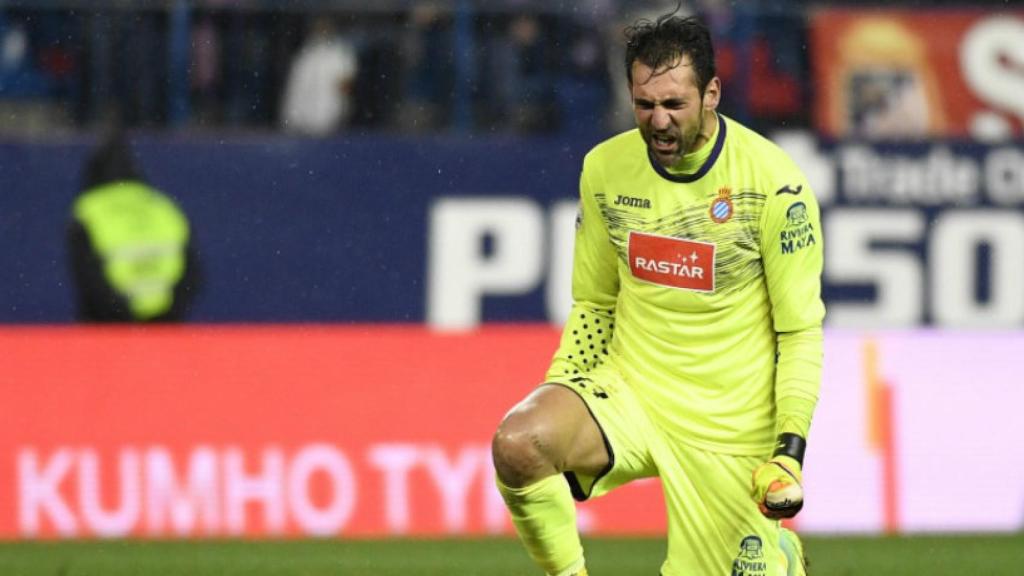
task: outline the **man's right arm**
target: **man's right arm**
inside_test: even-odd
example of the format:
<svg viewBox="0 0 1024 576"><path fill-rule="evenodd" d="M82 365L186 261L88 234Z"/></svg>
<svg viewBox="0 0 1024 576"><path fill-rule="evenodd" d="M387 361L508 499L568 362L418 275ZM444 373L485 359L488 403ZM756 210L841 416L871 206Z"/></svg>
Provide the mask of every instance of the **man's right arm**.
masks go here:
<svg viewBox="0 0 1024 576"><path fill-rule="evenodd" d="M585 373L603 361L614 330L615 308L619 287L616 249L610 240L603 215L594 193L601 180L592 155L587 155L580 181L580 199L575 239L572 282L573 306L564 328L560 345L547 372L547 378Z"/></svg>

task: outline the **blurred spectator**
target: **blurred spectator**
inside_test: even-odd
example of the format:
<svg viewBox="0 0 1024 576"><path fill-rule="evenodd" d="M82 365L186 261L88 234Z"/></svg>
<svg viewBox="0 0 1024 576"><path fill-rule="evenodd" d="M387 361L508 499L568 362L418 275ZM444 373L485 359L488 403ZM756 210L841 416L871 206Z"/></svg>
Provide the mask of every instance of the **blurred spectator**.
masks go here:
<svg viewBox="0 0 1024 576"><path fill-rule="evenodd" d="M36 97L45 96L51 88L48 80L34 62L29 39L29 35L25 27L20 24L13 24L5 27L0 43L0 94L9 97Z"/></svg>
<svg viewBox="0 0 1024 576"><path fill-rule="evenodd" d="M234 10L225 13L226 23L222 32L222 45L223 61L228 64L222 67L225 79L224 124L237 127L271 127L279 109L276 94L285 83L286 73L278 73L278 58L281 54L281 48L292 40L291 30L297 28L295 23L286 13Z"/></svg>
<svg viewBox="0 0 1024 576"><path fill-rule="evenodd" d="M84 24L88 31L85 49L90 65L85 75L83 97L88 103L87 119L102 120L111 107L119 108L123 120L127 126L152 126L162 124L166 119L166 109L168 78L168 59L154 56L167 54L167 37L165 23L165 14L161 11L144 9L120 10L98 10L86 14Z"/></svg>
<svg viewBox="0 0 1024 576"><path fill-rule="evenodd" d="M351 16L356 26L346 29L348 35L357 50L359 67L352 89L352 113L348 124L351 129L379 130L394 126L398 119L403 93L402 60L403 62L401 26L404 22L404 14L364 16Z"/></svg>
<svg viewBox="0 0 1024 576"><path fill-rule="evenodd" d="M486 39L488 56L481 62L481 91L483 95L485 123L522 132L533 132L557 128L557 102L555 92L555 72L547 50L546 35L538 16L528 13L521 13L512 16L504 33Z"/></svg>
<svg viewBox="0 0 1024 576"><path fill-rule="evenodd" d="M721 106L732 117L743 121L756 130L769 129L783 123L806 125L809 121L807 82L805 78L808 65L804 48L807 42L803 12L790 0L777 0L769 5L742 4L720 0L702 0L701 9L710 28L715 43L719 77L724 85L733 89L723 91Z"/></svg>
<svg viewBox="0 0 1024 576"><path fill-rule="evenodd" d="M352 94L358 68L357 54L353 46L339 35L332 20L325 16L317 16L313 22L306 41L295 57L285 88L281 116L282 127L285 131L314 136L325 136L335 132L347 123L352 111Z"/></svg>
<svg viewBox="0 0 1024 576"><path fill-rule="evenodd" d="M119 131L115 130L92 155L84 169L82 188L73 205L67 240L73 279L77 294L77 312L79 320L87 322L164 322L185 320L198 287L197 256L191 241L189 223L181 210L169 197L147 184L136 167L131 151Z"/></svg>
<svg viewBox="0 0 1024 576"><path fill-rule="evenodd" d="M221 117L222 81L221 38L212 16L207 12L201 16L192 29L191 48L191 63L190 94L193 108L194 122L200 125L212 123Z"/></svg>
<svg viewBox="0 0 1024 576"><path fill-rule="evenodd" d="M450 118L453 96L455 74L452 35L452 16L435 2L414 3L409 13L402 53L405 67L405 85L404 96L399 115L399 124L404 129L417 132L437 129L447 124Z"/></svg>
<svg viewBox="0 0 1024 576"><path fill-rule="evenodd" d="M558 126L561 133L570 137L589 138L596 134L604 135L607 131L606 119L612 96L607 59L608 53L604 45L605 26L608 21L614 19L615 5L609 0L589 0L580 4L578 11L560 21L558 37L568 39L567 49L562 53L556 75L558 107ZM613 88L622 88L621 77Z"/></svg>
<svg viewBox="0 0 1024 576"><path fill-rule="evenodd" d="M74 44L72 32L64 30L62 19L50 13L35 17L28 12L0 13L0 129L6 133L44 134L62 130L70 125L72 96L74 92L75 61L69 47Z"/></svg>

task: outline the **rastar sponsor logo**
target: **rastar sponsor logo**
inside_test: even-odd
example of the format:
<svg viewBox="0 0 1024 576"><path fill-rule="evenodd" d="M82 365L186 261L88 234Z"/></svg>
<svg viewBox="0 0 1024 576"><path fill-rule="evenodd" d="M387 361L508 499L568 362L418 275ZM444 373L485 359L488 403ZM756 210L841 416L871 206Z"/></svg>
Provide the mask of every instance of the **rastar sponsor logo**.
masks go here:
<svg viewBox="0 0 1024 576"><path fill-rule="evenodd" d="M651 283L681 289L708 292L714 292L715 244L636 232L630 232L628 251L630 268L634 277Z"/></svg>

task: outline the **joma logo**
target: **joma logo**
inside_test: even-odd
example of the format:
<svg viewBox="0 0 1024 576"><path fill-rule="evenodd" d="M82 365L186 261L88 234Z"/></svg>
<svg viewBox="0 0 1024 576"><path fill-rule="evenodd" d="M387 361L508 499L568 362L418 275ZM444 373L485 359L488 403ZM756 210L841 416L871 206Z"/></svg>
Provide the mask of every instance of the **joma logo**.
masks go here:
<svg viewBox="0 0 1024 576"><path fill-rule="evenodd" d="M643 208L647 209L651 208L651 203L649 199L619 195L618 194L613 204L630 207Z"/></svg>

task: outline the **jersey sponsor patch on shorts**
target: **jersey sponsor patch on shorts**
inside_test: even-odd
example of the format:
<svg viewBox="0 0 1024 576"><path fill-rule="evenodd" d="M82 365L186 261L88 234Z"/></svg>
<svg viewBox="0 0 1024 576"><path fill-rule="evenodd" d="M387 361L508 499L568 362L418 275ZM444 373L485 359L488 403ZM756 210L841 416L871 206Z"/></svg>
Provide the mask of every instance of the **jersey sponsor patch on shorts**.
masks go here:
<svg viewBox="0 0 1024 576"><path fill-rule="evenodd" d="M628 253L630 270L635 278L652 283L675 288L707 292L714 292L715 244L631 231L629 237Z"/></svg>
<svg viewBox="0 0 1024 576"><path fill-rule="evenodd" d="M740 551L733 563L732 567L731 576L766 576L768 569L768 565L765 559L763 549L763 543L760 537L754 535L750 535L743 538L740 544Z"/></svg>

